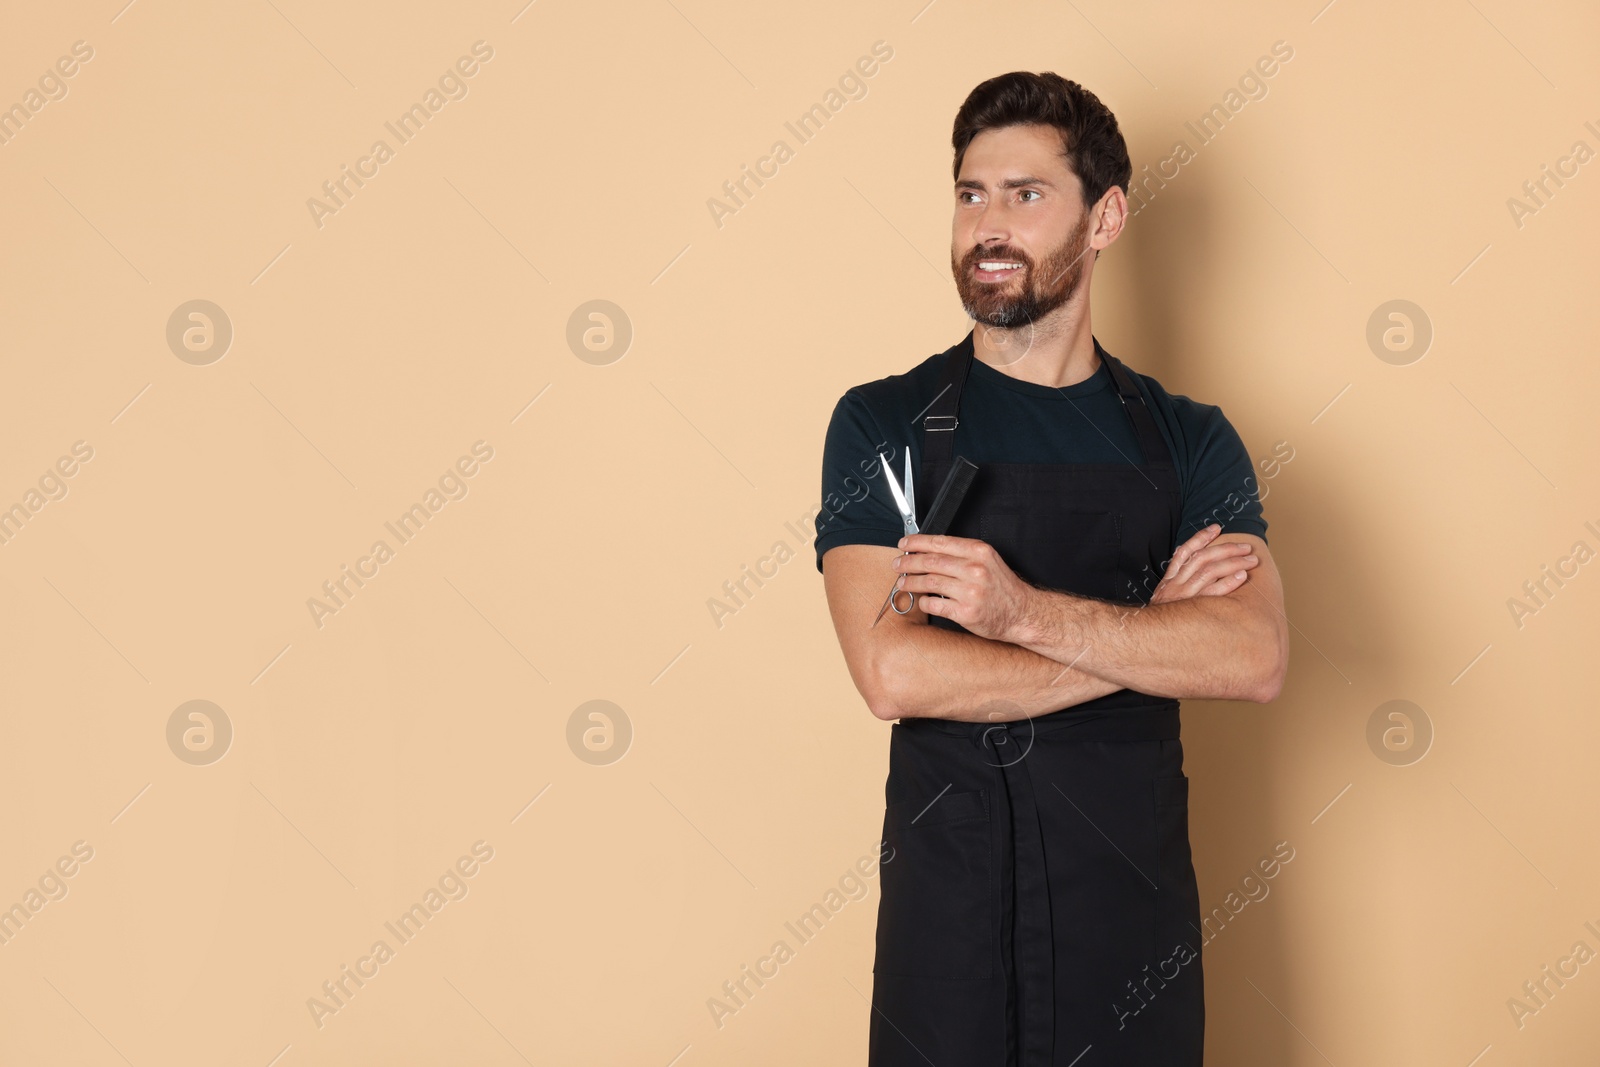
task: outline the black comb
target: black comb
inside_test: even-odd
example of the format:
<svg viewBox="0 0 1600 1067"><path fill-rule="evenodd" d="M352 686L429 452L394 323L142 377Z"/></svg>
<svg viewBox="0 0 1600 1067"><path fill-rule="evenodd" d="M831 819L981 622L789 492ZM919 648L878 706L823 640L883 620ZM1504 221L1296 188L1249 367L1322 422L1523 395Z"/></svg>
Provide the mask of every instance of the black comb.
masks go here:
<svg viewBox="0 0 1600 1067"><path fill-rule="evenodd" d="M963 456L957 456L951 469L931 504L925 521L919 525L919 532L932 535L946 534L966 494L974 482L979 467Z"/></svg>

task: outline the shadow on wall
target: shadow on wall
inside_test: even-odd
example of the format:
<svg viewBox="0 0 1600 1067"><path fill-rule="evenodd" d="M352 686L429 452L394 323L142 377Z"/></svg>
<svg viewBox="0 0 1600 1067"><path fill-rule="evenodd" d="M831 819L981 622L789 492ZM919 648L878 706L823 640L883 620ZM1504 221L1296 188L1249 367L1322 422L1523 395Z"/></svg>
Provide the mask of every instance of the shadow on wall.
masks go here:
<svg viewBox="0 0 1600 1067"><path fill-rule="evenodd" d="M1191 786L1190 835L1203 918L1211 918L1201 936L1205 979L1207 1063L1279 1065L1303 1054L1302 1042L1278 1012L1296 1018L1299 931L1286 926L1280 895L1298 892L1306 856L1317 848L1313 812L1275 811L1273 779L1312 757L1289 748L1294 731L1286 717L1304 708L1305 685L1329 678L1340 690L1353 689L1291 629L1291 672L1284 692L1275 703L1184 701L1183 742ZM1219 285L1217 267L1242 253L1218 219L1254 193L1229 171L1217 148L1210 148L1136 215L1105 258L1118 257L1114 301L1126 310L1101 321L1122 321L1110 330L1107 348L1175 393L1189 393L1180 383L1197 377L1198 362L1228 358L1228 345L1258 335L1244 324L1227 338L1196 343L1198 325L1226 321L1248 324L1256 296ZM1348 555L1357 535L1344 508L1324 493L1268 494L1269 535L1289 527L1322 530L1316 550L1330 553L1325 571L1359 584L1363 572ZM1257 462L1272 453L1273 441L1239 426L1243 399L1196 392L1193 399L1222 406ZM1271 416L1272 434L1309 448L1311 411L1302 423ZM1366 620L1371 648L1397 648L1400 635L1369 631L1383 623ZM1141 117L1146 129L1179 128L1185 116ZM1382 591L1351 588L1341 596L1352 603L1373 603ZM1285 358L1285 353L1244 348L1237 355L1253 362ZM1291 522L1287 509L1315 500L1319 514ZM1284 574L1286 611L1295 620L1294 575ZM1159 143L1154 136L1134 152L1135 172ZM1269 540L1282 573L1286 552ZM1286 247L1258 249L1257 255L1284 255Z"/></svg>

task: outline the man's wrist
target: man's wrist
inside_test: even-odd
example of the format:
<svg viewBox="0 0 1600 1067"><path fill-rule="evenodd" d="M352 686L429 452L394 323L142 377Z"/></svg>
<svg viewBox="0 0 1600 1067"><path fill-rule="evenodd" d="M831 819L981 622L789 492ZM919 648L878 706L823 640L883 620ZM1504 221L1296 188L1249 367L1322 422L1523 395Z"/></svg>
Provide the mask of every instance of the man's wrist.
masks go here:
<svg viewBox="0 0 1600 1067"><path fill-rule="evenodd" d="M1086 601L1062 592L1030 586L1020 616L1006 640L1021 647L1046 655L1066 649L1081 649L1083 629L1078 609Z"/></svg>

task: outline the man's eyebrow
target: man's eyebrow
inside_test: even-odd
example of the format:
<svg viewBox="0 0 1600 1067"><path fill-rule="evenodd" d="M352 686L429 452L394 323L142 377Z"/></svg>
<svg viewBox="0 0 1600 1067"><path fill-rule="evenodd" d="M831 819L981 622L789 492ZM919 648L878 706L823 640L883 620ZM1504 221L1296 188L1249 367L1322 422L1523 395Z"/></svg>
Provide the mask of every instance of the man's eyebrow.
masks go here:
<svg viewBox="0 0 1600 1067"><path fill-rule="evenodd" d="M999 183L999 189L1010 189L1033 185L1039 185L1054 188L1053 183L1038 177L1030 176L1022 176L1007 179ZM982 190L988 187L982 182L974 179L962 179L955 183L956 189L971 189Z"/></svg>

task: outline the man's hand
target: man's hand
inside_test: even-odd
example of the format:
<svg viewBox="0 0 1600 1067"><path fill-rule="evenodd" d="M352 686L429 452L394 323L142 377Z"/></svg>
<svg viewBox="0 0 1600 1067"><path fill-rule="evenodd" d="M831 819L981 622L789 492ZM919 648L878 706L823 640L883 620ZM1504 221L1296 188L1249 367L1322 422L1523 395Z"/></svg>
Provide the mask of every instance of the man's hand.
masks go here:
<svg viewBox="0 0 1600 1067"><path fill-rule="evenodd" d="M900 590L918 594L917 607L927 614L950 618L974 635L1004 642L1034 609L1037 589L1018 577L992 546L982 540L938 535L914 534L901 539L899 547L908 550L892 564L903 576L897 583ZM1177 549L1149 603L1165 603L1199 596L1224 596L1242 585L1246 571L1260 564L1247 542L1211 543L1220 532L1220 526L1214 523L1194 535Z"/></svg>
<svg viewBox="0 0 1600 1067"><path fill-rule="evenodd" d="M1214 523L1195 534L1176 550L1149 602L1155 604L1187 599L1193 596L1217 596L1229 594L1244 583L1247 570L1258 565L1260 561L1247 542L1232 541L1211 544L1222 528Z"/></svg>
<svg viewBox="0 0 1600 1067"><path fill-rule="evenodd" d="M976 636L1001 641L1026 615L1035 589L1018 577L989 543L977 539L919 533L903 537L898 545L907 552L893 561L893 568L901 573L897 588L917 594L916 606L927 614L949 618Z"/></svg>

